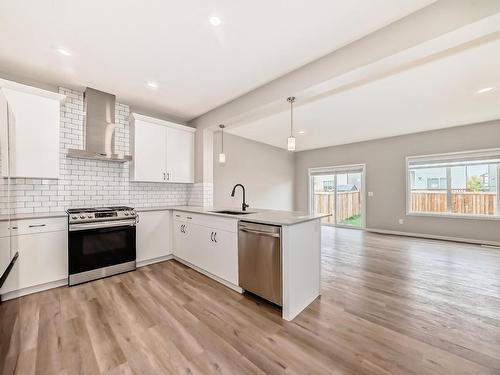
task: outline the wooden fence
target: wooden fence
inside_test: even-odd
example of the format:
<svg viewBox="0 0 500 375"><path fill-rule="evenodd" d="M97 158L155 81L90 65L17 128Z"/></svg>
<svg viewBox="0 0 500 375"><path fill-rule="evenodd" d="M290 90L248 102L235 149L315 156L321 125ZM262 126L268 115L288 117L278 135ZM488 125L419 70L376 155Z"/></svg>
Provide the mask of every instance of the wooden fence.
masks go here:
<svg viewBox="0 0 500 375"><path fill-rule="evenodd" d="M361 214L360 192L338 192L337 197L338 202L336 215L338 222L342 221L351 217ZM328 213L335 214L335 196L334 192L314 192L314 212L319 213ZM322 220L325 223L335 224L335 219L333 215Z"/></svg>
<svg viewBox="0 0 500 375"><path fill-rule="evenodd" d="M457 214L490 215L495 215L497 208L497 197L496 193L486 192L452 192L451 199L451 212ZM412 212L447 212L447 193L440 191L420 191L411 193L410 207Z"/></svg>

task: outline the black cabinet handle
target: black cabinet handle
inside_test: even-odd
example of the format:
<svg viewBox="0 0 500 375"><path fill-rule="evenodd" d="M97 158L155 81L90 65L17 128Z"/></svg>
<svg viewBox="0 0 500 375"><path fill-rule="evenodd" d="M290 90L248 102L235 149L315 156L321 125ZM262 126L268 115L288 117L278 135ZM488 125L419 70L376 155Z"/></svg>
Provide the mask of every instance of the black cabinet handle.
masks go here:
<svg viewBox="0 0 500 375"><path fill-rule="evenodd" d="M214 232L211 232L211 240L213 243L214 239L213 238Z"/></svg>
<svg viewBox="0 0 500 375"><path fill-rule="evenodd" d="M44 227L47 225L45 224L39 224L37 225L29 225L30 228L40 227Z"/></svg>
<svg viewBox="0 0 500 375"><path fill-rule="evenodd" d="M217 237L216 239L217 232L214 232L214 242L217 243Z"/></svg>
<svg viewBox="0 0 500 375"><path fill-rule="evenodd" d="M191 220L193 218L189 216L186 216L188 217L186 218Z"/></svg>

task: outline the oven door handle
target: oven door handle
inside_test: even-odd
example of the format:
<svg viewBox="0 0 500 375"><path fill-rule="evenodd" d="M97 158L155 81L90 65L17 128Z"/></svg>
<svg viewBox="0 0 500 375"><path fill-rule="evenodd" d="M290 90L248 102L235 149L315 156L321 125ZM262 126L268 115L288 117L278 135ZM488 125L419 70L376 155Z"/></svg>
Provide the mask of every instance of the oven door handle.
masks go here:
<svg viewBox="0 0 500 375"><path fill-rule="evenodd" d="M118 227L135 226L136 222L135 219L131 220L109 221L95 223L87 223L75 224L69 225L69 231L79 231L91 229L98 229L103 228Z"/></svg>

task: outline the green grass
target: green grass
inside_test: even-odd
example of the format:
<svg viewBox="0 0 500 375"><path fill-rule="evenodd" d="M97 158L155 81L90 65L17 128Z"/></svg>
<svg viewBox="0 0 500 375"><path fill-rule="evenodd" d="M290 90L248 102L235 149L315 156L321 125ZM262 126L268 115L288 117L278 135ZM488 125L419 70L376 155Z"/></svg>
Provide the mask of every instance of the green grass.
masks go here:
<svg viewBox="0 0 500 375"><path fill-rule="evenodd" d="M342 225L347 225L360 227L361 225L361 215L357 215L350 217L340 222L338 223Z"/></svg>

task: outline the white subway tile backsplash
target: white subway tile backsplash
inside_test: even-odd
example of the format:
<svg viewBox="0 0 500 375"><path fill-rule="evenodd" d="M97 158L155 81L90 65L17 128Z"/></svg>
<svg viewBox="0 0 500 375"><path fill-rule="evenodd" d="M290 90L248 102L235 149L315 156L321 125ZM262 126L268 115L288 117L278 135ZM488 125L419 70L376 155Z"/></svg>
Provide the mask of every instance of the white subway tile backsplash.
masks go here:
<svg viewBox="0 0 500 375"><path fill-rule="evenodd" d="M207 206L212 204L213 188L212 184L197 183L193 184L140 183L129 181L129 164L123 163L66 158L67 148L84 148L84 112L83 92L61 88L60 93L66 95L66 101L61 107L61 116L60 139L61 144L60 175L59 180L35 179L11 179L11 213L24 213L62 211L66 209L85 206L128 205L135 207L148 207L174 205L194 205ZM129 154L129 106L117 102L115 109L115 119L117 123L115 139L115 148L117 153ZM0 213L8 213L8 204L5 179L0 180L0 196L5 198L0 199Z"/></svg>

